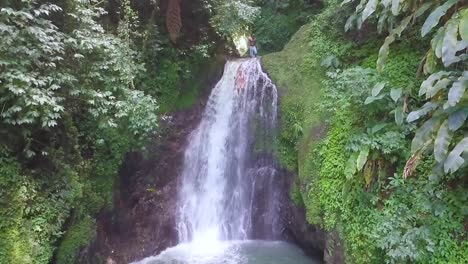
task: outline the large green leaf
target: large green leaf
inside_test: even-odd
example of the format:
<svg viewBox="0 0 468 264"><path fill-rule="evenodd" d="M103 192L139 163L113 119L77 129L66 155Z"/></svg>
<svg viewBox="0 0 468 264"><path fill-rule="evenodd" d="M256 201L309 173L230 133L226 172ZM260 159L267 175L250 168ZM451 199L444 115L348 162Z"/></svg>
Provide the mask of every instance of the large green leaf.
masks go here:
<svg viewBox="0 0 468 264"><path fill-rule="evenodd" d="M458 110L450 114L448 120L449 124L449 128L451 131L455 131L462 127L466 120L468 116L468 108L461 108L463 109L458 109Z"/></svg>
<svg viewBox="0 0 468 264"><path fill-rule="evenodd" d="M460 58L456 56L457 49L457 45L458 27L459 21L456 19L450 19L446 26L443 43L442 48L442 61L445 67L447 67L453 63L460 61Z"/></svg>
<svg viewBox="0 0 468 264"><path fill-rule="evenodd" d="M457 81L454 82L448 94L448 102L450 106L454 106L460 102L460 101L463 96L468 85L468 71L465 71L462 76L459 77Z"/></svg>
<svg viewBox="0 0 468 264"><path fill-rule="evenodd" d="M452 82L452 80L448 78L443 78L435 83L435 85L431 86L427 89L426 95L426 99L428 99L434 97L440 90L445 89L446 89L448 85Z"/></svg>
<svg viewBox="0 0 468 264"><path fill-rule="evenodd" d="M341 4L341 6L343 6L348 3L352 2L354 0L344 0Z"/></svg>
<svg viewBox="0 0 468 264"><path fill-rule="evenodd" d="M446 14L447 10L451 8L452 6L458 2L458 0L449 0L442 5L436 8L428 17L422 27L421 34L423 38L427 33L429 33L431 29L435 27L439 22L441 17Z"/></svg>
<svg viewBox="0 0 468 264"><path fill-rule="evenodd" d="M396 124L399 125L401 125L403 122L404 117L403 114L403 106L399 106L395 109L395 113L394 115Z"/></svg>
<svg viewBox="0 0 468 264"><path fill-rule="evenodd" d="M381 34L386 26L388 25L386 23L388 18L388 12L383 12L385 13L380 14L379 17L377 24L377 29L379 34Z"/></svg>
<svg viewBox="0 0 468 264"><path fill-rule="evenodd" d="M367 160L369 153L370 150L368 146L364 146L362 150L360 152L357 158L356 167L357 171L361 171L365 164Z"/></svg>
<svg viewBox="0 0 468 264"><path fill-rule="evenodd" d="M356 172L357 166L356 167L356 162L358 154L357 153L353 153L348 160L346 164L345 170L344 172L347 179L351 179L352 177Z"/></svg>
<svg viewBox="0 0 468 264"><path fill-rule="evenodd" d="M467 162L461 155L465 153L463 152L468 152L468 137L465 137L464 139L460 141L450 153L444 163L444 172L447 173L452 173L456 172L459 168Z"/></svg>
<svg viewBox="0 0 468 264"><path fill-rule="evenodd" d="M435 73L430 75L426 80L422 82L421 87L420 85L419 96L420 96L424 95L430 87L434 85L434 82L440 80L440 78L444 77L450 74L449 72L441 71Z"/></svg>
<svg viewBox="0 0 468 264"><path fill-rule="evenodd" d="M432 7L433 3L432 2L428 2L426 3L425 3L418 8L414 14L415 18L417 18L422 15L431 7Z"/></svg>
<svg viewBox="0 0 468 264"><path fill-rule="evenodd" d="M355 21L357 17L356 13L353 13L347 20L345 24L345 32L349 31L353 25L353 24Z"/></svg>
<svg viewBox="0 0 468 264"><path fill-rule="evenodd" d="M366 5L362 13L361 17L362 21L364 21L376 10L377 4L377 0L369 0Z"/></svg>
<svg viewBox="0 0 468 264"><path fill-rule="evenodd" d="M399 8L400 0L392 0L392 6L391 11L392 9L392 14L395 16L397 16L399 12Z"/></svg>
<svg viewBox="0 0 468 264"><path fill-rule="evenodd" d="M407 122L410 123L421 118L422 117L426 116L425 115L438 107L438 104L432 102L428 102L424 104L423 107L417 110L410 112L407 117Z"/></svg>
<svg viewBox="0 0 468 264"><path fill-rule="evenodd" d="M425 74L432 74L436 69L438 61L437 60L434 52L431 47L427 53L426 52L425 61L423 69L423 70Z"/></svg>
<svg viewBox="0 0 468 264"><path fill-rule="evenodd" d="M447 156L448 150L449 145L452 138L452 134L448 126L448 120L445 120L440 127L437 134L434 144L434 156L437 162L441 162L444 161Z"/></svg>
<svg viewBox="0 0 468 264"><path fill-rule="evenodd" d="M394 102L397 102L401 97L402 93L402 89L391 89L390 94L390 96Z"/></svg>
<svg viewBox="0 0 468 264"><path fill-rule="evenodd" d="M385 123L379 123L377 124L372 127L367 129L367 132L370 134L374 134L380 131L387 126L386 125Z"/></svg>
<svg viewBox="0 0 468 264"><path fill-rule="evenodd" d="M424 145L424 143L428 141L432 136L432 135L439 126L440 122L439 118L432 117L432 118L428 120L417 130L415 135L412 141L411 150L412 153L414 153Z"/></svg>
<svg viewBox="0 0 468 264"><path fill-rule="evenodd" d="M395 35L392 33L390 33L390 35L386 37L386 38L383 45L380 47L377 62L377 70L378 72L382 72L389 54L389 45L395 41Z"/></svg>
<svg viewBox="0 0 468 264"><path fill-rule="evenodd" d="M431 41L431 46L433 51L437 58L441 58L442 54L442 47L443 43L444 35L445 30L444 27L440 27L435 34Z"/></svg>
<svg viewBox="0 0 468 264"><path fill-rule="evenodd" d="M380 94L381 90L385 87L386 83L384 82L379 82L381 83L377 83L373 88L371 93L373 97L375 97Z"/></svg>
<svg viewBox="0 0 468 264"><path fill-rule="evenodd" d="M392 0L382 0L381 2L384 7L389 7L391 3Z"/></svg>
<svg viewBox="0 0 468 264"><path fill-rule="evenodd" d="M413 18L413 15L409 15L411 16L408 16L404 19L401 22L395 29L394 32L398 37L400 37L402 32L406 29L409 23Z"/></svg>
<svg viewBox="0 0 468 264"><path fill-rule="evenodd" d="M462 39L463 40L468 41L468 8L466 8L460 12L460 20L459 29L459 33Z"/></svg>
<svg viewBox="0 0 468 264"><path fill-rule="evenodd" d="M380 94L382 95L379 95L375 97L371 96L367 97L364 103L366 105L367 105L374 102L375 101L377 101L382 99L386 96L384 94Z"/></svg>

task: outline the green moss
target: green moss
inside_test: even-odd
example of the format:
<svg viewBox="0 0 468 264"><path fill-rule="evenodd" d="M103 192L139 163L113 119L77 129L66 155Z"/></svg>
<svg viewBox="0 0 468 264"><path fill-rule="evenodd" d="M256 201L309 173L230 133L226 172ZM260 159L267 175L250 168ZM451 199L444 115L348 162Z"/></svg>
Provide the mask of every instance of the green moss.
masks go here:
<svg viewBox="0 0 468 264"><path fill-rule="evenodd" d="M69 228L64 237L58 249L57 253L56 264L65 264L76 263L76 258L80 250L87 245L94 238L96 234L95 227L95 221L90 217L83 217L80 221Z"/></svg>
<svg viewBox="0 0 468 264"><path fill-rule="evenodd" d="M466 202L466 195L461 195L463 188L453 189L444 184L435 184L427 179L433 164L421 164L413 179L398 187L389 184L388 176L372 188L368 189L361 174L347 180L344 174L345 165L350 156L345 147L356 132L363 131L388 118L388 113L374 109L375 115L366 115L371 109L340 108L334 117L322 116L317 110L317 103L324 100L324 85L333 85L332 81L322 82L326 77L320 63L326 56L332 54L338 57L344 68L359 66L375 68L378 50L383 41L383 36L372 36L366 44L358 45L347 39L340 29L342 24L340 17L345 17L335 1L325 1L329 5L308 24L302 26L281 52L270 54L263 57L264 67L276 83L281 93L280 112L281 124L278 142L280 159L287 168L298 173L297 182L291 190L291 196L295 203L304 203L308 222L332 231L337 230L345 243L346 263L465 263L468 247L462 226L466 220L461 205ZM392 44L384 72L375 78L388 82L388 87L416 91L421 81L416 75L425 47L421 47L418 31L408 38ZM396 160L384 160L400 175L406 160L406 147L410 146L410 137L397 144L405 144ZM447 214L440 214L440 208L445 208ZM380 171L378 176L387 175L387 171ZM426 201L431 201L433 208L429 207ZM327 124L326 119L332 120Z"/></svg>
<svg viewBox="0 0 468 264"><path fill-rule="evenodd" d="M0 241L0 263L31 263L31 257L30 252L32 248L31 242L26 235L24 228L22 219L26 201L24 184L26 179L20 174L19 165L14 161L5 157L5 153L0 153ZM0 152L4 152L1 148Z"/></svg>
<svg viewBox="0 0 468 264"><path fill-rule="evenodd" d="M298 207L304 208L305 206L304 200L299 186L297 183L294 183L291 188L290 192L290 196L294 204Z"/></svg>

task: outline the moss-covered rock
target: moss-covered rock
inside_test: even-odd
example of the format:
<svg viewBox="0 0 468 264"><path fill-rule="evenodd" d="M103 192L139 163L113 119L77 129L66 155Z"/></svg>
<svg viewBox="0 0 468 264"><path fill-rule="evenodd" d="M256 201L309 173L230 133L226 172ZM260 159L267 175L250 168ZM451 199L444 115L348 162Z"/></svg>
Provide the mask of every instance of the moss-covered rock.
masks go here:
<svg viewBox="0 0 468 264"><path fill-rule="evenodd" d="M311 22L301 27L281 52L270 54L263 57L263 66L281 91L280 110L281 126L278 140L280 160L288 169L299 174L291 193L293 200L305 206L307 221L326 230L343 242L343 247L327 246L329 250L345 250L346 263L444 263L464 263L468 245L462 226L466 221L461 204L468 198L460 194L463 187L450 187L451 182L435 182L427 176L431 174L429 170L416 171L414 178L404 183L400 176L408 156L413 128L408 125L405 131L395 130L399 139L388 143L393 147L398 144L399 153L386 159L384 150L377 159L380 165L372 184L366 178L366 171L352 177L345 177L345 167L351 155L348 144L355 134L364 134L375 125L384 122L389 126L395 126L391 108L364 105L365 95L358 98L360 107L338 107L333 116L323 114L323 110L319 111L321 101L326 99L327 91L333 88L333 82L327 81L326 69L321 66L322 60L331 54L338 58L344 71L350 69L375 68L379 48L385 36L378 36L365 24L363 31L347 33L342 32L345 15L336 1L326 1L326 6L321 13L313 17ZM420 62L427 47L422 47L418 32L412 32L408 38L394 42L384 70L381 74L373 73L376 79L387 82L386 94L392 88L401 88L410 95L406 100L417 101L411 94L416 94L421 80L417 75ZM370 35L366 43L359 39L362 34ZM440 214L439 206L448 210L450 214ZM327 252L327 256L335 254Z"/></svg>
<svg viewBox="0 0 468 264"><path fill-rule="evenodd" d="M57 251L56 263L59 264L75 263L78 255L81 249L88 245L89 242L95 237L96 233L95 220L90 217L84 217L78 222L70 227L66 233Z"/></svg>

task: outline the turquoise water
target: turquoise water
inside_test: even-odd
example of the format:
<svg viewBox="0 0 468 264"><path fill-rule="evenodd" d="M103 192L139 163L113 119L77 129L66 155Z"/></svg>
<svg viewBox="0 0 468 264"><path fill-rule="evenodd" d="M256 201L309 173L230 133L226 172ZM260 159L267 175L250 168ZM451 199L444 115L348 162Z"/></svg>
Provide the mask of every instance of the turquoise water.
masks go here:
<svg viewBox="0 0 468 264"><path fill-rule="evenodd" d="M288 243L277 241L268 241L249 240L245 241L225 241L213 243L196 243L180 244L172 248L166 250L157 256L147 258L133 264L318 264L323 262L316 259L311 258L305 255L301 249L294 245Z"/></svg>

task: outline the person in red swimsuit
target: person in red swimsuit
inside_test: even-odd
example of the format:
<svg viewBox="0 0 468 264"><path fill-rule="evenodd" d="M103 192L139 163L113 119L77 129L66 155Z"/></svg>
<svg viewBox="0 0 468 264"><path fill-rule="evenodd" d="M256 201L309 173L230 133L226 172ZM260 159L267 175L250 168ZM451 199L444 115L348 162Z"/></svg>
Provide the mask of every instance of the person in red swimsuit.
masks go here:
<svg viewBox="0 0 468 264"><path fill-rule="evenodd" d="M237 71L235 79L235 86L239 94L244 89L245 85L245 75L243 71L242 66L240 66Z"/></svg>

